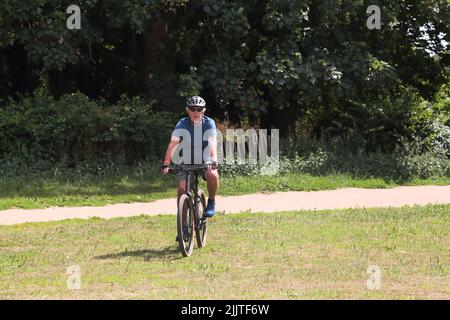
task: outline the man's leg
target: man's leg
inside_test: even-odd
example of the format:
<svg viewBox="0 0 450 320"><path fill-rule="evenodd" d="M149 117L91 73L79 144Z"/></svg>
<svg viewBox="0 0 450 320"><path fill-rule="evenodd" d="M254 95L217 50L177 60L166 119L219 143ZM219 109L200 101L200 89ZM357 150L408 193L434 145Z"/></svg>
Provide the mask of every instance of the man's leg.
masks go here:
<svg viewBox="0 0 450 320"><path fill-rule="evenodd" d="M217 193L219 186L219 177L218 170L216 169L214 170L207 170L205 174L205 177L207 181L208 195L209 193L206 216L210 217L214 216L215 212L215 197Z"/></svg>
<svg viewBox="0 0 450 320"><path fill-rule="evenodd" d="M179 179L178 181L177 198L177 206L179 202L179 200L181 196L185 191L186 184L186 180L184 179Z"/></svg>
<svg viewBox="0 0 450 320"><path fill-rule="evenodd" d="M211 199L215 199L219 186L219 174L217 169L213 170L207 170L205 174L205 177L207 181L207 185L209 197Z"/></svg>

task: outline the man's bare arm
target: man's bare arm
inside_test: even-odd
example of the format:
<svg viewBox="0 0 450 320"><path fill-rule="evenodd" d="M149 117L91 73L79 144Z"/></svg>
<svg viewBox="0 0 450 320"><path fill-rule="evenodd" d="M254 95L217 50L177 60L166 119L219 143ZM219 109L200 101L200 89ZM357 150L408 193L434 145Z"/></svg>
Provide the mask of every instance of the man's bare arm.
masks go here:
<svg viewBox="0 0 450 320"><path fill-rule="evenodd" d="M164 164L170 164L172 160L173 154L175 150L175 149L180 142L181 141L173 138L172 139L168 146L164 159Z"/></svg>
<svg viewBox="0 0 450 320"><path fill-rule="evenodd" d="M212 137L208 139L208 141L210 148L211 160L217 162L217 141L216 137Z"/></svg>

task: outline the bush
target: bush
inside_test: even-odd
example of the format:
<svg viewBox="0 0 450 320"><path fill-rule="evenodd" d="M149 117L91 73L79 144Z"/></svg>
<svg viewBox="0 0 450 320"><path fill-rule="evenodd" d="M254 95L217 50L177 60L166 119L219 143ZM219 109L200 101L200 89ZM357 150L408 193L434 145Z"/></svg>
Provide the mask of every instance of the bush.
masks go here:
<svg viewBox="0 0 450 320"><path fill-rule="evenodd" d="M127 158L127 162L133 162L143 160L161 160L169 142L171 133L178 119L173 114L166 112L155 112L152 105L148 104L143 104L139 98L128 99L123 95L119 102L112 107L114 113L116 118L112 127L113 139L123 147L123 152Z"/></svg>
<svg viewBox="0 0 450 320"><path fill-rule="evenodd" d="M149 163L154 166L160 163L174 126L179 117L173 113L155 111L153 101L148 102L136 97L131 99L124 96L114 105L109 105L102 101L91 100L81 93L66 95L57 100L53 99L43 90L37 90L33 96L23 97L17 102L7 101L0 109L0 174L13 177L22 173L38 174L68 167L75 168L79 174L85 173L100 175L105 171L114 170L118 167L132 164ZM387 179L407 180L415 177L426 178L435 176L450 175L450 128L439 118L434 115L433 106L423 104L417 108L405 135L395 135L387 131L383 133L384 137L390 135L394 149L389 153L381 146L374 145L373 138L353 132L346 135L313 137L306 134L294 135L280 141L280 173L297 172L324 175L332 173L344 173L362 177L383 177ZM225 163L221 165L221 175L252 175L261 173L261 165Z"/></svg>
<svg viewBox="0 0 450 320"><path fill-rule="evenodd" d="M177 119L172 114L165 112L154 112L153 103L147 103L138 98L129 99L123 96L119 102L112 106L107 105L103 102L91 100L82 94L78 93L63 96L58 100L49 97L44 90L37 90L33 96L21 98L18 102L11 101L0 109L0 159L17 161L32 162L39 160L63 166L72 166L83 161L103 159L109 159L117 162L132 163L144 160L158 159L162 157Z"/></svg>
<svg viewBox="0 0 450 320"><path fill-rule="evenodd" d="M387 153L380 150L374 151L365 144L365 140L360 137L353 138L349 137L326 139L308 139L304 137L289 138L281 142L280 151L283 155L280 167L282 173L289 172L302 172L320 175L335 173L343 173L363 177L382 177L386 179L407 180L417 177L422 178L450 175L450 163L448 157L450 137L448 127L435 124L421 136L415 136L408 139L404 137L399 137L393 152Z"/></svg>

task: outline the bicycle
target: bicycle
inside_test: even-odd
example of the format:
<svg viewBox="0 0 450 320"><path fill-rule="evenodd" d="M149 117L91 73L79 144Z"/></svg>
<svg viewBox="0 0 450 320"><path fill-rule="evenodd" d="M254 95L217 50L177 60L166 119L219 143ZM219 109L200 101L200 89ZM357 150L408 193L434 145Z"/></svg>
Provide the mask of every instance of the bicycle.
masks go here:
<svg viewBox="0 0 450 320"><path fill-rule="evenodd" d="M202 174L207 167L204 163L203 165L190 165L187 167L183 165L169 167L169 172L175 174L179 172L185 173L185 191L179 198L177 202L177 239L181 252L184 257L188 257L192 254L194 245L193 235L195 229L196 238L198 247L203 247L206 245L207 233L207 218L205 214L206 210L206 201L205 194L202 190L198 188L198 178L200 174Z"/></svg>

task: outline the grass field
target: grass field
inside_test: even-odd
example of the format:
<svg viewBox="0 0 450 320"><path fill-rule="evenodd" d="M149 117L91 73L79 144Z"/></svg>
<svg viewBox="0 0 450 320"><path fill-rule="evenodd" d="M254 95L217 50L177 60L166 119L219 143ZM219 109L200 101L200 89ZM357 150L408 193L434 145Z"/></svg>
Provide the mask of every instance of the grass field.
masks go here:
<svg viewBox="0 0 450 320"><path fill-rule="evenodd" d="M29 209L56 206L82 206L103 205L115 203L123 203L153 201L158 199L175 197L176 180L173 176L164 177L156 172L141 172L136 169L129 172L121 172L104 176L98 176L82 174L73 176L55 175L56 176L39 177L27 176L6 178L0 176L0 210L17 207ZM400 185L450 185L450 177L445 177L430 179L418 179L406 182L387 181L380 178L359 178L341 174L318 176L296 173L272 176L248 176L226 177L221 179L220 195L238 195L259 192L327 190L348 187L371 188L388 188Z"/></svg>
<svg viewBox="0 0 450 320"><path fill-rule="evenodd" d="M409 207L398 209L360 209L329 211L219 215L210 221L207 248L195 249L191 258L182 258L175 243L176 225L174 216L144 216L106 220L96 219L0 226L0 299L25 298L92 299L305 299L450 299L450 205L422 207ZM81 290L68 290L66 282L68 278L67 268L74 265L79 266L81 274ZM375 265L381 270L381 290L369 290L366 283L369 278L368 267Z"/></svg>

